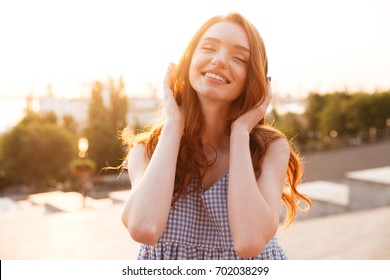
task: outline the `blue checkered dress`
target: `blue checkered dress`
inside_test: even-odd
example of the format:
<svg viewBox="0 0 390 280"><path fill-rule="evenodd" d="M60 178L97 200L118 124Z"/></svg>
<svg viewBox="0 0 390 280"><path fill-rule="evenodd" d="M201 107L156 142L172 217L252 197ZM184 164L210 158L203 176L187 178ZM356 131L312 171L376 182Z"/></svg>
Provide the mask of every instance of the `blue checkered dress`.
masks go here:
<svg viewBox="0 0 390 280"><path fill-rule="evenodd" d="M206 192L194 191L195 181L190 186L190 193L181 197L170 210L165 232L155 246L142 245L137 259L144 260L217 260L221 259L230 260L242 260L235 252L233 248L233 243L228 221L227 200L228 172L210 188ZM268 260L279 259L288 259L283 250L278 244L276 236L274 236L259 255L253 258L257 260L264 259Z"/></svg>

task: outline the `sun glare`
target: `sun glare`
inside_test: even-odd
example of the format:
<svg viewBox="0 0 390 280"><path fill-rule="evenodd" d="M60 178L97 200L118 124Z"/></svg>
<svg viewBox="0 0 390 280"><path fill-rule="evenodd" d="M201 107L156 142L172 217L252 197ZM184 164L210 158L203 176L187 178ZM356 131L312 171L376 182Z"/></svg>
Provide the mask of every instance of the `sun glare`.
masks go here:
<svg viewBox="0 0 390 280"><path fill-rule="evenodd" d="M385 74L390 72L390 40L386 30L390 23L385 11L390 9L389 1L331 1L315 2L306 0L294 1L209 1L205 0L193 1L140 1L136 2L120 0L108 1L17 1L3 1L0 5L0 33L3 39L0 54L0 96L11 95L24 96L28 94L45 95L49 84L56 95L69 98L88 94L90 84L95 80L118 79L122 76L125 82L127 94L140 95L148 94L151 86L160 87L168 63L177 61L191 36L204 21L214 15L237 11L249 18L258 28L266 44L275 93L280 95L295 94L303 96L310 91L330 91L344 88L368 90L390 87L390 83Z"/></svg>

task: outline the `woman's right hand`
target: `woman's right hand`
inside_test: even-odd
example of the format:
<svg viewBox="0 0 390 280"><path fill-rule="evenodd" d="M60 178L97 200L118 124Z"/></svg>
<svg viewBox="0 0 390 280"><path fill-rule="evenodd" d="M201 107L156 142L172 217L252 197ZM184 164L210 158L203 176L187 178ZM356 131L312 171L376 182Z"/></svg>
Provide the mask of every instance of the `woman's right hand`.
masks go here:
<svg viewBox="0 0 390 280"><path fill-rule="evenodd" d="M174 97L172 88L174 83L173 79L175 71L176 65L172 63L171 63L168 68L165 76L164 83L164 91L163 106L166 118L166 122L174 121L177 125L178 123L182 128L184 125L184 116L182 108L179 107Z"/></svg>

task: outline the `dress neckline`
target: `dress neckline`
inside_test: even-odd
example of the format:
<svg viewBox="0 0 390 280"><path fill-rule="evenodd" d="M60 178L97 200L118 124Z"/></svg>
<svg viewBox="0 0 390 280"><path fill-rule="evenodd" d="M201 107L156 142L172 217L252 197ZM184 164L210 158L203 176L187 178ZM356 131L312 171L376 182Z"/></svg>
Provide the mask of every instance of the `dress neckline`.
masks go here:
<svg viewBox="0 0 390 280"><path fill-rule="evenodd" d="M229 171L225 171L227 172L224 172L224 174L220 176L217 180L208 187L203 184L202 185L201 193L203 194L207 192L220 182L223 178L229 174Z"/></svg>

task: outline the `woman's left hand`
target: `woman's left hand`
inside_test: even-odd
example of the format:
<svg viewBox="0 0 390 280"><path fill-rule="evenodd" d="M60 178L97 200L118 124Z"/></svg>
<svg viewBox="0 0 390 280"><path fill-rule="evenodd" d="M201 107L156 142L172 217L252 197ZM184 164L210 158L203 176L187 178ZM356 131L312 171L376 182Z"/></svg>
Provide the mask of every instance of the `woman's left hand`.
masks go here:
<svg viewBox="0 0 390 280"><path fill-rule="evenodd" d="M248 133L250 133L253 128L265 117L267 109L270 103L272 98L271 77L267 77L267 91L263 101L255 106L255 107L242 115L234 121L232 125L232 129L239 126L245 128Z"/></svg>

